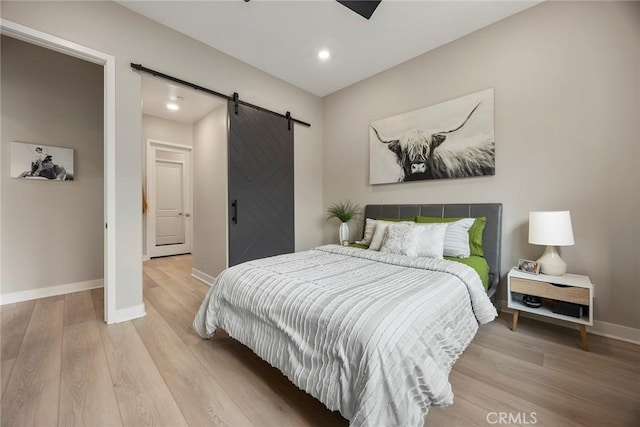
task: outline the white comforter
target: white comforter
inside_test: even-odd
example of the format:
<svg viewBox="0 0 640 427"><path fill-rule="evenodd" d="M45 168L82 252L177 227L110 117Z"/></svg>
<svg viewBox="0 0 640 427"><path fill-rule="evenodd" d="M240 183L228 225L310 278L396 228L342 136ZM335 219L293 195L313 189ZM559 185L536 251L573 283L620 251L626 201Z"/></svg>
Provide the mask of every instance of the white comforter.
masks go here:
<svg viewBox="0 0 640 427"><path fill-rule="evenodd" d="M448 376L453 364L475 335L479 324L492 321L497 315L475 271L463 264L442 260L409 257L330 245L308 251L257 260L232 267L221 273L206 296L194 321L194 329L204 338L211 337L217 328L221 328L234 338L250 348L260 357L283 372L293 383L348 419L352 426L422 426L430 405L449 405L454 402Z"/></svg>

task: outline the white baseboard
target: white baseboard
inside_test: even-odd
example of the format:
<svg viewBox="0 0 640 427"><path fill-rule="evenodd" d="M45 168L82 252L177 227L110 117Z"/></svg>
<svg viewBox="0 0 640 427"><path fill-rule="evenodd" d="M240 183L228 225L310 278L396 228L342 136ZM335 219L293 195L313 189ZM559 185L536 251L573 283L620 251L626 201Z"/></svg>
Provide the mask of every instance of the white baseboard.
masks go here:
<svg viewBox="0 0 640 427"><path fill-rule="evenodd" d="M104 282L102 278L87 281L51 286L30 290L16 292L0 295L0 305L8 304L60 295L103 287Z"/></svg>
<svg viewBox="0 0 640 427"><path fill-rule="evenodd" d="M639 345L640 345L640 329L625 326L601 321L594 320L594 327L588 331L597 335L598 335L616 339Z"/></svg>
<svg viewBox="0 0 640 427"><path fill-rule="evenodd" d="M145 306L144 303L139 305L122 309L116 310L114 318L112 322L109 322L110 324L119 323L139 318L146 316Z"/></svg>
<svg viewBox="0 0 640 427"><path fill-rule="evenodd" d="M143 262L148 261L151 259L149 255L143 254L142 260Z"/></svg>
<svg viewBox="0 0 640 427"><path fill-rule="evenodd" d="M591 327L587 326L588 332L593 334L615 339L635 344L640 345L640 329L625 326L597 320L594 320L594 325ZM552 324L565 327L570 327L571 323L562 321L562 320L537 315L521 311L520 316L530 318ZM511 314L513 309L507 308L507 300L500 300L499 305L500 311Z"/></svg>
<svg viewBox="0 0 640 427"><path fill-rule="evenodd" d="M209 275L194 268L192 268L192 271L191 276L197 279L210 286L210 287L213 286L214 280L215 282L215 277Z"/></svg>

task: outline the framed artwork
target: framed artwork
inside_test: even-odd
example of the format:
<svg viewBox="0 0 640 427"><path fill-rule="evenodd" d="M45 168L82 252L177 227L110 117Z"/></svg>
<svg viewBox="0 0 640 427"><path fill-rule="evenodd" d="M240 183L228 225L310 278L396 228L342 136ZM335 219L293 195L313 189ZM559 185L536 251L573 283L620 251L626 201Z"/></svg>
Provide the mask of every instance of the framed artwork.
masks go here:
<svg viewBox="0 0 640 427"><path fill-rule="evenodd" d="M495 174L494 103L494 89L479 92L403 114L372 122L369 129L370 143L370 184L380 184L432 179L486 176Z"/></svg>
<svg viewBox="0 0 640 427"><path fill-rule="evenodd" d="M54 180L69 181L74 180L74 150L67 148L57 147L39 144L33 144L18 142L11 142L11 178L39 180Z"/></svg>
<svg viewBox="0 0 640 427"><path fill-rule="evenodd" d="M539 274L540 270L540 263L536 261L529 260L523 259L519 259L517 267L517 269L523 272L534 274Z"/></svg>

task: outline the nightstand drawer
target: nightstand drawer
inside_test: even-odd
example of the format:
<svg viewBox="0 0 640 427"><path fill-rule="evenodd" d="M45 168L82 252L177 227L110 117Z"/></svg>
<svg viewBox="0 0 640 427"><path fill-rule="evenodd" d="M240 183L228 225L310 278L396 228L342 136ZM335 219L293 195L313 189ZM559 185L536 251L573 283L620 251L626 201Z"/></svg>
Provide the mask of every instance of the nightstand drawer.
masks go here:
<svg viewBox="0 0 640 427"><path fill-rule="evenodd" d="M515 292L525 294L556 300L574 303L584 305L590 305L589 296L589 289L578 287L566 287L556 286L547 282L536 281L513 277L511 277L511 292Z"/></svg>

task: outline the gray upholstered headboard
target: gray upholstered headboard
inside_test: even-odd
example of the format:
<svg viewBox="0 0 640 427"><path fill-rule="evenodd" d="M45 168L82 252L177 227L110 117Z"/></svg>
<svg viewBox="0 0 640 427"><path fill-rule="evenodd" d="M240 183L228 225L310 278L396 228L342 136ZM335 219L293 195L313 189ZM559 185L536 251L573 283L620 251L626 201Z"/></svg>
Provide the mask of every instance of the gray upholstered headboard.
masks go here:
<svg viewBox="0 0 640 427"><path fill-rule="evenodd" d="M502 203L481 203L477 204L406 204L384 205L365 205L365 217L372 218L382 217L395 218L409 218L417 216L440 217L487 217L487 222L483 236L483 245L484 255L490 267L490 280L488 294L491 298L495 292L500 278L501 244Z"/></svg>

